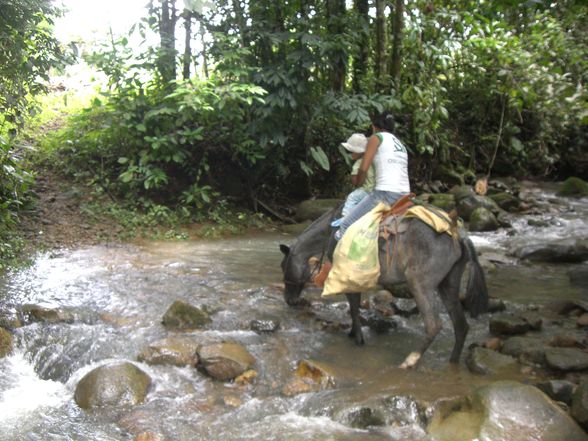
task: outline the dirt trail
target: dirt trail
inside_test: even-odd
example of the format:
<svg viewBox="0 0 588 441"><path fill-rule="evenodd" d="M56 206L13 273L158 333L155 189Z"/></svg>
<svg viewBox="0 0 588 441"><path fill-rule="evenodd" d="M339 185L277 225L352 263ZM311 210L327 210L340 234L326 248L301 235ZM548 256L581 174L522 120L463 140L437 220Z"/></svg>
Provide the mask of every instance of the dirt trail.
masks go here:
<svg viewBox="0 0 588 441"><path fill-rule="evenodd" d="M31 249L46 249L67 248L109 242L119 241L117 235L123 229L113 221L102 216L98 218L93 214L83 210L84 205L93 199L89 189L67 180L48 169L38 169L33 191L37 197L36 204L30 212L23 213L21 217L21 229Z"/></svg>

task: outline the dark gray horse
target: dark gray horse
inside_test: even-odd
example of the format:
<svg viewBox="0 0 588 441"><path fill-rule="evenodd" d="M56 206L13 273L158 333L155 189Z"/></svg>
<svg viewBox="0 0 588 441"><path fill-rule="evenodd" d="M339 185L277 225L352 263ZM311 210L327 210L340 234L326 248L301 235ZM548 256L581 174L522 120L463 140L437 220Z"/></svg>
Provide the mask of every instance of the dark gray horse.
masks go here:
<svg viewBox="0 0 588 441"><path fill-rule="evenodd" d="M447 234L439 234L423 222L415 218L405 218L402 222L407 223L405 232L397 236L396 242L380 239L379 250L381 272L378 282L383 288L390 289L395 285L406 282L424 320L426 331L426 338L420 349L409 354L400 367L404 368L413 367L432 342L442 327L434 296L439 295L447 310L453 324L455 341L449 362L458 363L468 331L468 326L459 296L460 283L467 263L471 263L464 305L473 318L488 310L488 296L484 273L478 261L476 252L470 239L466 237L455 239ZM332 256L335 242L332 237L334 230L329 223L339 215L340 208L335 208L322 216L314 222L299 236L291 247L279 245L283 254L282 267L285 285L284 298L291 307L300 303L300 295L306 283L310 281L312 270L308 259L313 256ZM359 314L360 293L345 294L349 303L352 322L350 335L359 345L364 343ZM389 266L387 256L393 256Z"/></svg>

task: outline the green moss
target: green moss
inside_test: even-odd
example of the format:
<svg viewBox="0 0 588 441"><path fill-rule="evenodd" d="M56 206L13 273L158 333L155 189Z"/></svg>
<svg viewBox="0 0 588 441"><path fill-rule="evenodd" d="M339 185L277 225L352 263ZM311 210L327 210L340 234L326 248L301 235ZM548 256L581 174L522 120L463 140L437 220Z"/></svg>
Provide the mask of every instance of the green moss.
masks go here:
<svg viewBox="0 0 588 441"><path fill-rule="evenodd" d="M563 182L559 190L558 195L562 196L575 197L584 197L588 196L588 183L580 178L575 177L571 177Z"/></svg>

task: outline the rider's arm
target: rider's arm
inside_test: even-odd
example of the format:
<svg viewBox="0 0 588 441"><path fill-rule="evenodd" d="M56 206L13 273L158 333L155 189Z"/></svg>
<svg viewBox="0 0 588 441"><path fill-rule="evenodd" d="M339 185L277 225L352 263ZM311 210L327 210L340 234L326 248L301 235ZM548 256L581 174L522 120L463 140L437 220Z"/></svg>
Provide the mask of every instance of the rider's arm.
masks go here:
<svg viewBox="0 0 588 441"><path fill-rule="evenodd" d="M381 141L380 137L375 134L370 137L366 150L363 156L361 165L357 175L357 181L356 186L360 187L364 183L366 176L368 170L372 163Z"/></svg>

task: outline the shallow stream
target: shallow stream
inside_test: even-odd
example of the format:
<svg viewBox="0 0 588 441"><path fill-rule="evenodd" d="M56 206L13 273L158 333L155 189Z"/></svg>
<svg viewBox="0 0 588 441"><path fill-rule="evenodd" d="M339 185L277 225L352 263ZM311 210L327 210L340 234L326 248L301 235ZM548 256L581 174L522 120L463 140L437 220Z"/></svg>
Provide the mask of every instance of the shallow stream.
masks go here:
<svg viewBox="0 0 588 441"><path fill-rule="evenodd" d="M312 302L310 308L292 309L282 299L279 243L291 243L294 237L273 233L216 241L150 242L62 251L39 255L31 267L0 279L0 301L9 307L26 304L66 309L74 313L74 323L36 323L15 330L16 351L0 361L0 441L35 440L133 440L136 433L151 431L174 441L206 440L422 440L426 435L407 410L405 424L381 425L371 428L354 428L349 419L353 409L379 398L410 397L429 402L461 395L498 378L473 375L464 364L451 368L447 362L453 342L448 316L443 315L444 329L415 371L403 371L396 367L424 336L421 317L395 318L398 327L381 335L365 328L366 346L357 348L342 329L324 324L349 324L346 301L341 297L325 303L316 289L306 289L304 296ZM525 191L545 207L547 214L516 217L512 230L472 235L481 257L499 255L500 262L486 272L490 295L505 301L510 308L546 303L553 299L588 300L586 287L571 285L567 272L575 266L570 264L527 264L507 256L514 247L550 240L588 237L588 200L555 201L553 189L529 187ZM258 376L254 383L244 387L212 380L195 369L148 365L136 361L138 353L148 344L172 334L161 325L162 315L177 298L212 311L213 322L207 330L191 333L204 341L232 340L241 343L255 357ZM91 369L114 360L130 360L151 376L154 382L145 404L132 409L82 411L72 399L77 382ZM291 379L298 360L312 359L328 365L335 375L336 387L321 392L285 397L281 388ZM488 339L488 317L470 321L471 328L466 345ZM270 319L281 323L278 332L258 334L249 328L252 319ZM550 226L530 226L528 221L535 218ZM522 379L521 372L509 372L502 377Z"/></svg>

